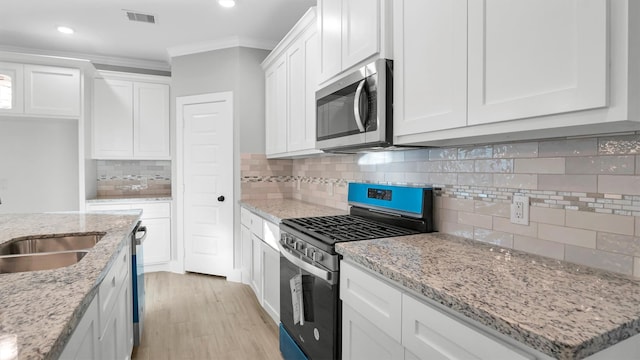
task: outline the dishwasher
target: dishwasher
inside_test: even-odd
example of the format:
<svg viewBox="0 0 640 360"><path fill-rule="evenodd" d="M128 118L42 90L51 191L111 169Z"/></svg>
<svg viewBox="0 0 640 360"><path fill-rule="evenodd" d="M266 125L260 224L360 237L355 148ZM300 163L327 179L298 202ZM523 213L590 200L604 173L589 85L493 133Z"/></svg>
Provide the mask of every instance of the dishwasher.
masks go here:
<svg viewBox="0 0 640 360"><path fill-rule="evenodd" d="M147 228L139 221L134 229L132 233L131 246L132 259L131 264L132 276L133 329L134 346L139 346L141 340L143 329L144 311L145 303L144 299L145 295L144 280L143 252L143 243L147 233Z"/></svg>

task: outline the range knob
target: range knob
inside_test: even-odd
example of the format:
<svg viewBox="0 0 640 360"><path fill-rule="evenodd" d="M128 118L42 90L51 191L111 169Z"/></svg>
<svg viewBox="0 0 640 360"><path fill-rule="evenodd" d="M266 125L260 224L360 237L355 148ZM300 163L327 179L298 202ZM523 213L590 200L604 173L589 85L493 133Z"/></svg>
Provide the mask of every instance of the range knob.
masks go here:
<svg viewBox="0 0 640 360"><path fill-rule="evenodd" d="M297 250L302 251L305 247L305 243L301 241L296 241L294 244L294 249Z"/></svg>
<svg viewBox="0 0 640 360"><path fill-rule="evenodd" d="M313 261L317 262L321 261L323 257L322 253L318 252L313 252L311 257Z"/></svg>

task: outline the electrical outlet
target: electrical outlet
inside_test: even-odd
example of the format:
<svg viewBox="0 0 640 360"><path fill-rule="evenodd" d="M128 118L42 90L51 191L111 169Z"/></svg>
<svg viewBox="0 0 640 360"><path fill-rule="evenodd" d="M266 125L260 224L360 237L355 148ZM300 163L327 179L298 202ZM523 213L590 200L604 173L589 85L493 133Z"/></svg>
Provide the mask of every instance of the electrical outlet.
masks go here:
<svg viewBox="0 0 640 360"><path fill-rule="evenodd" d="M519 224L524 225L529 225L529 196L515 195L513 197L513 202L511 206L511 223Z"/></svg>

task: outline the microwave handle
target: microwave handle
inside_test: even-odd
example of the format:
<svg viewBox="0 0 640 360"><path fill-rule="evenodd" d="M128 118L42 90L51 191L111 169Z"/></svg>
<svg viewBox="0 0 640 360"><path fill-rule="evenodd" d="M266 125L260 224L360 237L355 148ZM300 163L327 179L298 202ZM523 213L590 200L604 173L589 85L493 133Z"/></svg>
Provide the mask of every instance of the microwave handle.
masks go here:
<svg viewBox="0 0 640 360"><path fill-rule="evenodd" d="M366 78L360 82L360 83L357 88L355 95L354 104L354 116L356 124L357 125L360 132L365 132L365 128L364 124L360 115L360 98L366 82Z"/></svg>

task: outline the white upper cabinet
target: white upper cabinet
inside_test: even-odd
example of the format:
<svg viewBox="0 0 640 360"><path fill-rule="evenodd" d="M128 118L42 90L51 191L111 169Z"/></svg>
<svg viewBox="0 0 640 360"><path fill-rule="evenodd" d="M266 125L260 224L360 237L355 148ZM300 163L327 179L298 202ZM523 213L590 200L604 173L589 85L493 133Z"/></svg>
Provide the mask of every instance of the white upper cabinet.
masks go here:
<svg viewBox="0 0 640 360"><path fill-rule="evenodd" d="M170 128L169 109L170 105L168 80L153 78L155 82L145 81L143 77L138 76L131 80L123 76L111 77L99 78L94 79L94 86L92 108L92 137L93 158L100 159L170 159Z"/></svg>
<svg viewBox="0 0 640 360"><path fill-rule="evenodd" d="M22 113L24 110L23 100L24 102L23 81L23 73L24 67L22 64L10 63L0 63L0 114L11 114Z"/></svg>
<svg viewBox="0 0 640 360"><path fill-rule="evenodd" d="M518 119L607 106L608 57L607 0L540 0L518 1L486 0L469 2L469 104L468 125Z"/></svg>
<svg viewBox="0 0 640 360"><path fill-rule="evenodd" d="M311 8L298 22L265 60L262 64L265 72L265 132L266 154L269 158L298 156L319 153L315 148L316 136L316 117L315 94L317 87L318 59L318 43L315 8Z"/></svg>
<svg viewBox="0 0 640 360"><path fill-rule="evenodd" d="M601 0L526 0L515 2L504 0L394 0L394 93L394 143L401 145L424 145L445 146L498 141L507 141L640 130L640 110L632 100L640 95L640 71L636 70L640 43L633 24L639 20L640 3L626 0L615 1Z"/></svg>
<svg viewBox="0 0 640 360"><path fill-rule="evenodd" d="M394 135L404 135L465 126L467 113L467 0L395 0L394 5L394 55Z"/></svg>
<svg viewBox="0 0 640 360"><path fill-rule="evenodd" d="M355 67L374 57L392 58L391 39L391 19L390 2L386 0L318 0L318 22L320 49L320 67L319 82L322 83L340 73Z"/></svg>
<svg viewBox="0 0 640 360"><path fill-rule="evenodd" d="M80 116L80 71L77 69L63 68L38 65L25 65L24 69L25 79L25 98L24 105L26 114L41 115L52 115L74 117Z"/></svg>
<svg viewBox="0 0 640 360"><path fill-rule="evenodd" d="M79 69L39 65L0 62L0 114L28 115L42 117L52 117L79 118L81 107L81 75Z"/></svg>

